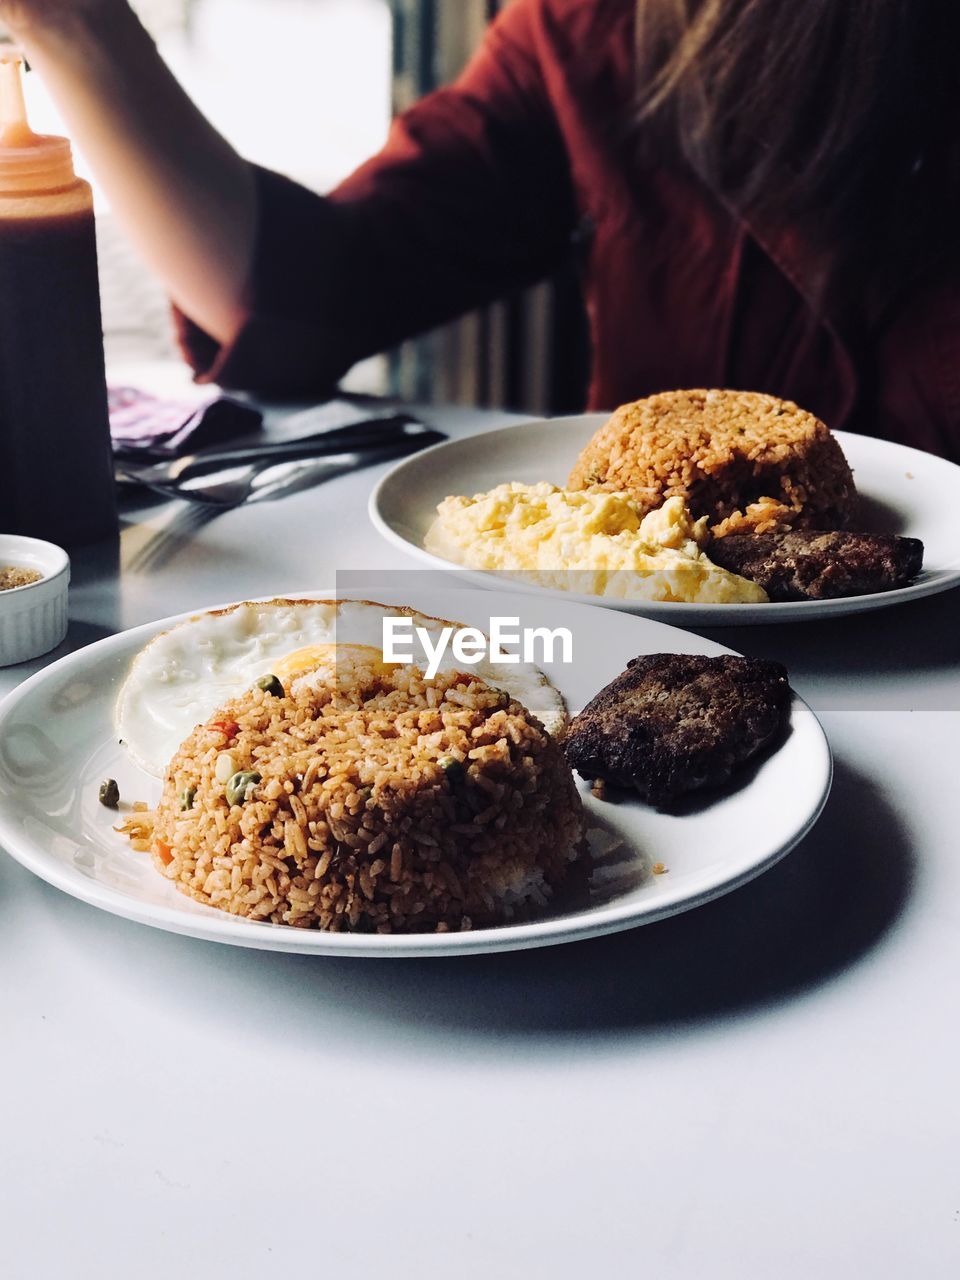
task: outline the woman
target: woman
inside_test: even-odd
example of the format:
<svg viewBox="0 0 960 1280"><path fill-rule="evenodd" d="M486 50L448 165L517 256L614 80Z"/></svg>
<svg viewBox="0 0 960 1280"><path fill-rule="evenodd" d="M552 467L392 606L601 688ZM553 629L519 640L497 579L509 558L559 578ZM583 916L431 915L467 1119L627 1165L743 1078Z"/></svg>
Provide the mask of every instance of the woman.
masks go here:
<svg viewBox="0 0 960 1280"><path fill-rule="evenodd" d="M895 0L513 0L459 80L417 105L396 123L385 149L325 199L240 159L175 84L125 0L0 0L0 12L45 80L131 235L165 281L179 312L182 340L199 377L260 391L323 391L362 356L549 274L571 253L580 259L594 347L590 407L606 407L671 386L720 385L766 390L798 401L832 425L880 435L960 459L960 285L957 268L958 134L953 65L960 29L957 6Z"/></svg>

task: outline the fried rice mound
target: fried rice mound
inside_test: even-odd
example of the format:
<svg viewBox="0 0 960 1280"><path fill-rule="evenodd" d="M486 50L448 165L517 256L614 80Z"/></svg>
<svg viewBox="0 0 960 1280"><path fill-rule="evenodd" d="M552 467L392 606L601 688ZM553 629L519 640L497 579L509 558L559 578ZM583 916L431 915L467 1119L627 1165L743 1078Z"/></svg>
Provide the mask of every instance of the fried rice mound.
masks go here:
<svg viewBox="0 0 960 1280"><path fill-rule="evenodd" d="M156 815L138 815L141 839L147 824L154 865L183 892L208 905L255 920L336 931L398 932L462 930L525 917L544 907L582 853L582 809L573 777L556 742L519 703L471 675L449 671L429 680L410 666L362 673L351 669L349 678L277 697L257 687L223 707L186 739L169 766Z"/></svg>
<svg viewBox="0 0 960 1280"><path fill-rule="evenodd" d="M856 511L856 493L852 472L835 437L823 422L791 402L761 393L697 389L662 393L620 407L596 433L577 459L569 479L569 488L627 491L648 511L659 507L668 497L681 496L696 519L707 515L713 534L781 532L793 529L841 529L849 526Z"/></svg>

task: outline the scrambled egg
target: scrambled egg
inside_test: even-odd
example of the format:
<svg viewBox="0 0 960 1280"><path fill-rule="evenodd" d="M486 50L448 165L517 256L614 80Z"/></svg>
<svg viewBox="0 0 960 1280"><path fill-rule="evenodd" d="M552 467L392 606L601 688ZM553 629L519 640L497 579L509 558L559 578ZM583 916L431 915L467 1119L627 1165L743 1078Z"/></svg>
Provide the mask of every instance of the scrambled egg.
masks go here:
<svg viewBox="0 0 960 1280"><path fill-rule="evenodd" d="M766 603L766 593L757 585L712 563L702 549L709 539L706 517L694 522L681 497L668 498L660 508L644 516L627 494L595 491L565 491L545 482L530 486L512 481L473 497L450 496L438 505L438 515L424 538L427 551L474 569L504 571L539 585L614 598L703 603Z"/></svg>

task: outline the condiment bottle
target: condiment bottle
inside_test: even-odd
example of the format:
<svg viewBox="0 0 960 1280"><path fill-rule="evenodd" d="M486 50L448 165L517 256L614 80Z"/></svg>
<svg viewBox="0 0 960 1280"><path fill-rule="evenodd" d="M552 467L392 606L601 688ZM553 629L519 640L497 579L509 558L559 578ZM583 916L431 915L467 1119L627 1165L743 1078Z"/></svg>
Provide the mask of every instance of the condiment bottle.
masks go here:
<svg viewBox="0 0 960 1280"><path fill-rule="evenodd" d="M116 533L117 521L106 390L92 193L89 184L75 175L68 139L34 134L26 119L18 57L0 53L0 531L40 537L68 545L92 541Z"/></svg>

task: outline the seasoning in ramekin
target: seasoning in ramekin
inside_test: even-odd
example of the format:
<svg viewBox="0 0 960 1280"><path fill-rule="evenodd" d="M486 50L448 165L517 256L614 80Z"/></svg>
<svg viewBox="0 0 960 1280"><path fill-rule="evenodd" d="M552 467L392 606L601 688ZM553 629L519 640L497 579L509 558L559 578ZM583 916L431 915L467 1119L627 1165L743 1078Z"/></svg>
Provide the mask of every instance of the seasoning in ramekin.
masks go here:
<svg viewBox="0 0 960 1280"><path fill-rule="evenodd" d="M12 589L32 584L40 580L43 576L37 569L9 565L0 568L0 591Z"/></svg>

